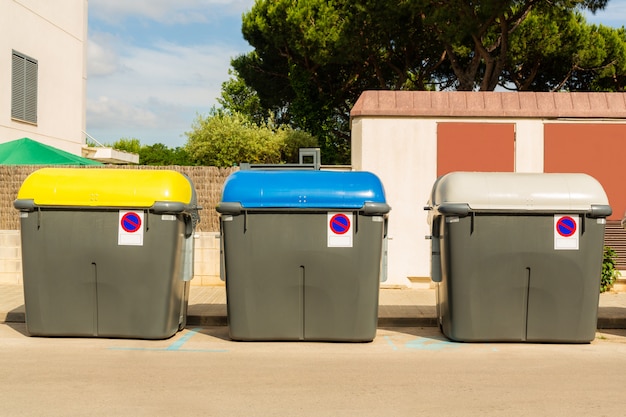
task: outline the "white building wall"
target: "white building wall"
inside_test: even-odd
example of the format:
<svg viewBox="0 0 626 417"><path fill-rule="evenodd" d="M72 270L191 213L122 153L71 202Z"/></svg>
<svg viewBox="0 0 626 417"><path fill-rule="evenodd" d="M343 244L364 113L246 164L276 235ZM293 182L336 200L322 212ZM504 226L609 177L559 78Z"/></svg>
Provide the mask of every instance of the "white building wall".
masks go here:
<svg viewBox="0 0 626 417"><path fill-rule="evenodd" d="M388 265L386 286L411 286L411 280L430 277L430 241L424 238L430 234L424 209L428 201L432 185L436 178L437 122L433 119L397 118L354 118L352 125L352 161L353 169L373 172L380 178L385 188L387 202L392 208L389 218L388 241Z"/></svg>
<svg viewBox="0 0 626 417"><path fill-rule="evenodd" d="M87 5L87 0L57 0L51 1L31 0L0 1L0 26L2 33L0 40L0 143L6 142L24 137L28 137L75 154L81 155L81 147L84 143L85 117L86 83ZM11 66L13 49L38 61L38 120L37 125L11 120Z"/></svg>
<svg viewBox="0 0 626 417"><path fill-rule="evenodd" d="M515 155L515 172L542 173L544 168L544 124L542 120L538 119L525 119L514 121L516 124L515 136L516 134Z"/></svg>

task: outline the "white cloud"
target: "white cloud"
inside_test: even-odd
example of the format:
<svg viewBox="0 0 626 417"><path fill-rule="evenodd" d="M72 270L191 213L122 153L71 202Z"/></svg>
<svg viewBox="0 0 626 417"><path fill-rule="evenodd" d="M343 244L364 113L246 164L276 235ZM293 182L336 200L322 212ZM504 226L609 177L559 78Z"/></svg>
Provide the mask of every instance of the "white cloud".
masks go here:
<svg viewBox="0 0 626 417"><path fill-rule="evenodd" d="M116 64L90 63L88 77L87 117L89 133L95 136L95 131L106 137L96 139L112 143L121 137L136 137L146 144L162 142L169 146L180 146L180 136L189 129L197 113L206 113L215 102L221 91L221 84L228 79L229 59L241 52L212 45L188 46L161 42L148 49L131 45L118 45L117 54L110 48L107 54ZM106 49L99 46L96 50Z"/></svg>
<svg viewBox="0 0 626 417"><path fill-rule="evenodd" d="M136 137L146 144L159 142L179 147L182 134L187 131L198 113L205 113L214 105L221 92L221 84L228 79L231 58L249 50L241 37L226 29L240 24L240 15L253 6L255 0L89 0L89 29L87 73L87 131L101 141L111 143L122 137Z"/></svg>
<svg viewBox="0 0 626 417"><path fill-rule="evenodd" d="M178 106L201 107L209 106L220 93L222 83L228 79L228 69L230 65L230 58L238 54L239 51L209 45L187 46L161 42L152 48L143 48L129 45L116 52L119 54L102 63L89 64L89 71L94 67L94 73L88 72L89 88L89 97L118 96L131 103L145 103L152 98ZM107 79L98 79L104 75Z"/></svg>
<svg viewBox="0 0 626 417"><path fill-rule="evenodd" d="M213 14L213 10L216 6L221 8L224 12L239 15L253 6L255 0L90 0L89 5L90 13L99 19L112 23L117 23L129 17L145 18L166 24L179 24L209 21Z"/></svg>
<svg viewBox="0 0 626 417"><path fill-rule="evenodd" d="M112 143L122 137L135 137L145 144L160 142L170 146L180 146L183 133L189 130L192 122L198 113L205 113L214 105L221 92L221 84L229 78L230 59L246 51L246 46L242 38L234 39L231 32L225 33L218 28L240 21L240 14L252 7L255 0L89 0L90 20L109 23L109 25L90 24L88 50L87 110L87 131L101 142ZM203 24L175 40L160 30L173 23L178 23L182 32L185 28L182 23L199 23ZM136 32L133 27L123 26L127 18L148 19L153 23ZM121 28L117 33L105 32Z"/></svg>
<svg viewBox="0 0 626 417"><path fill-rule="evenodd" d="M157 127L157 116L153 112L137 106L125 101L106 96L101 96L94 100L88 100L87 105L87 112L92 116L90 126L95 128L112 127L135 126L145 128L152 128Z"/></svg>
<svg viewBox="0 0 626 417"><path fill-rule="evenodd" d="M115 48L111 42L110 37L100 33L96 33L89 37L87 51L87 58L88 72L89 76L101 76L114 73L120 68L119 59Z"/></svg>

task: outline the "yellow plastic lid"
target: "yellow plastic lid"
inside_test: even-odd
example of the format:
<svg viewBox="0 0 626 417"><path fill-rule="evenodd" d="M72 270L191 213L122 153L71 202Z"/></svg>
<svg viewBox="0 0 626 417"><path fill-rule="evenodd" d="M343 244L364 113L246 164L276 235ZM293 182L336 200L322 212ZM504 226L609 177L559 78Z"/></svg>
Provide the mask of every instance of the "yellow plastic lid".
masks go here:
<svg viewBox="0 0 626 417"><path fill-rule="evenodd" d="M62 168L44 168L34 172L25 179L18 193L17 200L33 200L36 205L43 206L134 207L151 207L156 202L177 202L188 204L192 201L193 192L191 183L185 176L175 171L167 170L100 169Z"/></svg>

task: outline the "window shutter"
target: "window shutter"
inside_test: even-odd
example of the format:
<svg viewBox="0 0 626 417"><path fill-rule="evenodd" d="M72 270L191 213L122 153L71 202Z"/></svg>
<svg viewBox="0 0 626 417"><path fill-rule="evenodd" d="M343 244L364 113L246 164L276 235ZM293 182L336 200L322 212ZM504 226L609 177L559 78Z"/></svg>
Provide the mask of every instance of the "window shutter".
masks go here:
<svg viewBox="0 0 626 417"><path fill-rule="evenodd" d="M20 120L32 123L37 123L37 95L38 73L38 66L37 61L13 52L12 59L12 87L11 110L11 117Z"/></svg>
<svg viewBox="0 0 626 417"><path fill-rule="evenodd" d="M626 230L621 225L621 221L607 221L605 232L604 245L611 247L617 254L616 265L617 269L622 270L626 269Z"/></svg>
<svg viewBox="0 0 626 417"><path fill-rule="evenodd" d="M12 90L11 113L11 118L24 119L23 105L24 101L24 84L25 80L23 75L24 71L24 58L13 54L12 59Z"/></svg>
<svg viewBox="0 0 626 417"><path fill-rule="evenodd" d="M25 115L24 120L34 123L37 123L37 86L38 80L37 67L37 63L26 59L25 62L25 88L24 113Z"/></svg>

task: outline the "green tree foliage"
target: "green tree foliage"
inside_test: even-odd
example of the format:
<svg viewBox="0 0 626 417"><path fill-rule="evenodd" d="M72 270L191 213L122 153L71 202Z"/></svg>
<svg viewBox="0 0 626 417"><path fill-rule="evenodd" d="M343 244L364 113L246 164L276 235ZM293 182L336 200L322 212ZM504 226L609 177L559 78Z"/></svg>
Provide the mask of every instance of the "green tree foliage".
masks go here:
<svg viewBox="0 0 626 417"><path fill-rule="evenodd" d="M626 30L623 26L618 29L608 28L601 25L595 28L600 36L604 38L604 46L607 57L603 64L593 69L593 73L596 75L589 84L588 90L603 91L611 91L626 92Z"/></svg>
<svg viewBox="0 0 626 417"><path fill-rule="evenodd" d="M622 275L617 268L617 254L613 248L604 245L603 256L603 260L601 276L600 287L600 292L605 292L611 289L616 279Z"/></svg>
<svg viewBox="0 0 626 417"><path fill-rule="evenodd" d="M429 42L435 42L434 37L424 30L421 17L407 2L400 1L393 5L375 0L362 0L353 2L318 0L303 1L279 0L265 1L256 1L252 11L244 16L242 29L244 36L256 50L233 60L232 65L245 82L257 92L262 106L272 111L280 122L308 131L320 139L324 163L347 162L349 145L349 111L362 91L369 89L423 88L440 59L440 52L429 46Z"/></svg>
<svg viewBox="0 0 626 417"><path fill-rule="evenodd" d="M110 146L115 149L139 155L139 165L156 165L160 166L175 165L190 165L189 157L185 149L178 147L174 149L170 149L163 144L159 143L152 145L141 145L140 140L135 138L122 138Z"/></svg>
<svg viewBox="0 0 626 417"><path fill-rule="evenodd" d="M234 166L242 162L275 164L285 162L294 162L294 157L297 161L299 147L317 147L317 141L310 134L287 127L274 128L265 124L259 126L251 121L248 117L236 112L230 113L215 110L206 117L198 116L192 126L192 130L186 133L188 139L186 150L192 163L198 165L206 165L222 167Z"/></svg>
<svg viewBox="0 0 626 417"><path fill-rule="evenodd" d="M257 0L252 9L243 16L242 33L254 50L233 60L232 65L236 71L238 85L242 80L255 94L262 111L255 110L254 114L267 115L270 111L279 122L310 132L321 140L323 163L349 162L349 112L362 91L374 89L445 89L490 91L500 85L523 90L547 91L556 89L579 90L621 90L624 84L624 72L619 55L624 43L623 33L600 27L594 29L586 24L578 12L584 8L594 11L604 7L608 0L491 0L476 2L465 0L305 0ZM241 106L232 105L247 114Z"/></svg>
<svg viewBox="0 0 626 417"><path fill-rule="evenodd" d="M313 148L318 147L318 141L310 134L301 130L296 130L284 126L275 133L279 136L281 144L281 162L292 163L299 163L299 148Z"/></svg>
<svg viewBox="0 0 626 417"><path fill-rule="evenodd" d="M160 142L155 144L142 146L139 152L139 160L141 165L155 165L159 166L176 165L182 166L191 165L188 153L184 147L177 147L173 149L169 148Z"/></svg>
<svg viewBox="0 0 626 417"><path fill-rule="evenodd" d="M623 29L614 29L603 26L587 25L581 14L577 12L564 12L555 14L547 13L543 14L531 13L511 37L511 47L505 66L504 79L510 81L517 90L548 91L590 91L603 90L623 91L626 58L626 40Z"/></svg>
<svg viewBox="0 0 626 417"><path fill-rule="evenodd" d="M126 152L131 153L139 154L141 148L141 144L139 139L135 138L121 138L116 142L109 146L115 149Z"/></svg>
<svg viewBox="0 0 626 417"><path fill-rule="evenodd" d="M447 80L446 87L464 91L476 90L491 91L502 82L502 78L510 51L512 35L531 13L551 15L568 14L577 9L584 8L594 11L605 7L607 0L554 0L549 2L540 0L492 0L477 2L472 2L465 0L422 0L418 6L423 10L427 27L436 32L445 52L448 72L443 74Z"/></svg>
<svg viewBox="0 0 626 417"><path fill-rule="evenodd" d="M268 122L271 112L263 108L258 95L254 89L247 85L243 79L233 70L228 70L231 77L228 81L222 83L222 88L221 95L217 100L225 112L232 114L237 113L245 114L254 124L261 125Z"/></svg>

